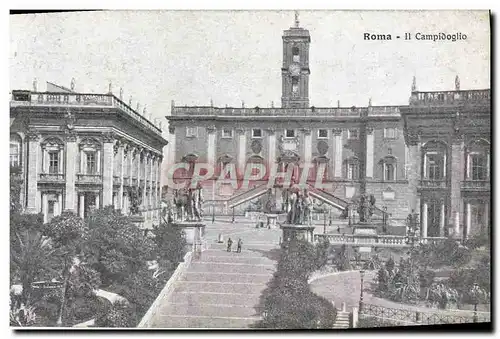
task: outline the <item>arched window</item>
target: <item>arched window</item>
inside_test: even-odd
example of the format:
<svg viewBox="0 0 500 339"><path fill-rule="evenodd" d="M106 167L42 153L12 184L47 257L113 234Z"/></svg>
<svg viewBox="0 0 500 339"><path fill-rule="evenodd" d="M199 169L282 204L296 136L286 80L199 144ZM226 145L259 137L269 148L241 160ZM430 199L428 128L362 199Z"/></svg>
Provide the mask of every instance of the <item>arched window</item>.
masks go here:
<svg viewBox="0 0 500 339"><path fill-rule="evenodd" d="M61 139L54 137L49 137L42 142L41 145L43 157L42 162L43 173L55 174L59 174L63 173L63 161L64 143Z"/></svg>
<svg viewBox="0 0 500 339"><path fill-rule="evenodd" d="M489 178L490 147L490 144L485 140L481 139L479 140L475 140L467 146L466 180L488 180Z"/></svg>
<svg viewBox="0 0 500 339"><path fill-rule="evenodd" d="M358 180L359 178L359 159L353 156L345 160L346 176L348 180Z"/></svg>
<svg viewBox="0 0 500 339"><path fill-rule="evenodd" d="M299 90L299 78L297 76L293 76L292 79L292 94L298 94Z"/></svg>
<svg viewBox="0 0 500 339"><path fill-rule="evenodd" d="M393 156L389 155L381 159L380 163L382 167L383 179L383 181L395 181L396 179L397 159Z"/></svg>
<svg viewBox="0 0 500 339"><path fill-rule="evenodd" d="M12 134L10 137L10 166L13 167L20 167L21 165L21 138L16 134Z"/></svg>
<svg viewBox="0 0 500 339"><path fill-rule="evenodd" d="M300 52L298 47L293 47L292 50L292 58L293 62L298 62L296 63L300 62Z"/></svg>
<svg viewBox="0 0 500 339"><path fill-rule="evenodd" d="M447 165L447 145L441 142L437 141L430 141L423 146L423 169L422 178L430 180L442 180L446 177Z"/></svg>
<svg viewBox="0 0 500 339"><path fill-rule="evenodd" d="M85 174L94 175L100 173L100 163L101 147L101 143L97 139L93 138L85 138L81 140L79 145L80 151L80 173Z"/></svg>
<svg viewBox="0 0 500 339"><path fill-rule="evenodd" d="M216 175L220 177L227 165L231 163L233 161L233 157L227 154L223 154L218 158L217 162L217 166ZM234 174L230 172L230 168L226 168L227 172L224 178L220 178L223 179L228 179L230 178L230 174L234 176Z"/></svg>

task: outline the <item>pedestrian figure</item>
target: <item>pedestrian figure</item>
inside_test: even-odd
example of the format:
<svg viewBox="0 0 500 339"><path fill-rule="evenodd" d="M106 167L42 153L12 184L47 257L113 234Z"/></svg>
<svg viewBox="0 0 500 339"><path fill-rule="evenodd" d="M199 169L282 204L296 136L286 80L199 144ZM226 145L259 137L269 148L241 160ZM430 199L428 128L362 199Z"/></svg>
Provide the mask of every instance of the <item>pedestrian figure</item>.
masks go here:
<svg viewBox="0 0 500 339"><path fill-rule="evenodd" d="M228 238L227 245L227 252L231 252L232 243L233 243L231 238Z"/></svg>
<svg viewBox="0 0 500 339"><path fill-rule="evenodd" d="M237 246L237 253L241 253L242 246L242 242L241 237L238 241Z"/></svg>

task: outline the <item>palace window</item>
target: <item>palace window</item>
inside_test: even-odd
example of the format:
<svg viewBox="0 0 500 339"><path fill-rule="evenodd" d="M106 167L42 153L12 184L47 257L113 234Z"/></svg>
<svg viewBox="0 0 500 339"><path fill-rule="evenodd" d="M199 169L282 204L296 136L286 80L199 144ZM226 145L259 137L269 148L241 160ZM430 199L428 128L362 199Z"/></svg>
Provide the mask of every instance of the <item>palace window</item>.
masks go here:
<svg viewBox="0 0 500 339"><path fill-rule="evenodd" d="M348 139L355 140L353 139L358 139L359 137L358 129L354 129L356 128L352 129L348 129Z"/></svg>
<svg viewBox="0 0 500 339"><path fill-rule="evenodd" d="M346 171L347 179L351 180L355 180L359 179L359 159L355 157L351 157L345 160L346 166Z"/></svg>
<svg viewBox="0 0 500 339"><path fill-rule="evenodd" d="M48 169L50 174L55 174L59 173L59 165L60 163L59 158L60 152L58 151L50 151L48 152L49 160L49 167Z"/></svg>
<svg viewBox="0 0 500 339"><path fill-rule="evenodd" d="M396 139L397 137L397 129L395 128L384 128L384 138L389 139Z"/></svg>
<svg viewBox="0 0 500 339"><path fill-rule="evenodd" d="M424 155L423 158L423 178L430 180L443 180L446 176L446 167L447 145L439 141L429 141L423 148Z"/></svg>
<svg viewBox="0 0 500 339"><path fill-rule="evenodd" d="M286 129L285 132L285 137L288 138L294 138L295 136L295 130L293 129Z"/></svg>
<svg viewBox="0 0 500 339"><path fill-rule="evenodd" d="M198 135L198 129L197 127L187 126L186 129L186 137L197 137Z"/></svg>
<svg viewBox="0 0 500 339"><path fill-rule="evenodd" d="M297 47L293 47L292 49L292 53L293 57L292 58L293 62L300 62L300 57L299 48Z"/></svg>
<svg viewBox="0 0 500 339"><path fill-rule="evenodd" d="M97 159L96 152L92 151L87 151L86 153L85 151L86 163L86 174L96 174L97 172Z"/></svg>
<svg viewBox="0 0 500 339"><path fill-rule="evenodd" d="M473 180L487 180L488 172L488 168L487 159L485 155L483 154L470 154L471 172L472 181Z"/></svg>
<svg viewBox="0 0 500 339"><path fill-rule="evenodd" d="M222 132L222 138L232 138L233 136L233 130L231 129L223 129Z"/></svg>
<svg viewBox="0 0 500 339"><path fill-rule="evenodd" d="M18 137L14 136L11 136L10 145L10 166L13 167L17 167L21 165L20 160L20 147L21 145Z"/></svg>
<svg viewBox="0 0 500 339"><path fill-rule="evenodd" d="M299 78L295 76L293 76L292 79L292 93L294 94L298 94L299 90Z"/></svg>
<svg viewBox="0 0 500 339"><path fill-rule="evenodd" d="M252 129L252 138L261 138L262 136L262 130L260 129Z"/></svg>
<svg viewBox="0 0 500 339"><path fill-rule="evenodd" d="M389 155L385 157L380 161L380 162L382 166L383 180L386 181L392 181L396 180L396 167L397 169L396 162L396 158L390 155Z"/></svg>
<svg viewBox="0 0 500 339"><path fill-rule="evenodd" d="M326 129L319 129L318 132L318 139L327 139L328 137L328 130Z"/></svg>
<svg viewBox="0 0 500 339"><path fill-rule="evenodd" d="M441 180L443 177L443 157L438 154L428 154L427 157L427 179L434 180Z"/></svg>

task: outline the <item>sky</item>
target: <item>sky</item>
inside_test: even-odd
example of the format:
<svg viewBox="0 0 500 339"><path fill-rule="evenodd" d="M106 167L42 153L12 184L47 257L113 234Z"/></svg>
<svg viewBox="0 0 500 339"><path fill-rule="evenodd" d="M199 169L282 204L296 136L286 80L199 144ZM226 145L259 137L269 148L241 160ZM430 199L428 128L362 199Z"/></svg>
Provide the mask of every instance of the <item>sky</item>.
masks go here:
<svg viewBox="0 0 500 339"><path fill-rule="evenodd" d="M132 96L132 108L137 102L157 119L170 114L171 100L177 105L207 105L240 107L243 100L246 107L269 107L272 101L279 108L281 97L282 31L294 25L294 11L122 11L10 15L10 89L32 89L35 76L39 91L45 90L47 80L70 88L71 79L76 78L76 92L107 93L110 81L116 96L123 87L125 102ZM453 90L456 74L460 77L461 89L482 89L490 87L490 47L489 16L487 11L310 11L300 10L300 26L309 30L311 35L310 56L310 104L319 107L337 106L337 99L343 107L366 106L371 97L373 105L403 105L408 103L413 75L419 90ZM431 34L442 32L466 34L468 39L460 41L424 41L395 39L396 35L403 36L405 32ZM364 33L391 34L392 41L364 41Z"/></svg>

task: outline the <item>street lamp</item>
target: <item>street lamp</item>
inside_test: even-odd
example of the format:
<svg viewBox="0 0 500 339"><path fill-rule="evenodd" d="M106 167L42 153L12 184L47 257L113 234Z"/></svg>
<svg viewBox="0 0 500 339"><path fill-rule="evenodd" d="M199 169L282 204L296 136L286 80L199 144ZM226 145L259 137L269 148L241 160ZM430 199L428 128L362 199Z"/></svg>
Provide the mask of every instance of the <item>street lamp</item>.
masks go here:
<svg viewBox="0 0 500 339"><path fill-rule="evenodd" d="M364 270L360 270L360 286L361 290L360 292L359 309L359 313L361 313L363 308L363 283L364 275L365 271Z"/></svg>
<svg viewBox="0 0 500 339"><path fill-rule="evenodd" d="M476 323L477 323L478 319L477 310L478 301L479 291L479 285L476 283L474 283L472 288L471 291L472 296L474 300L474 307L473 322Z"/></svg>

